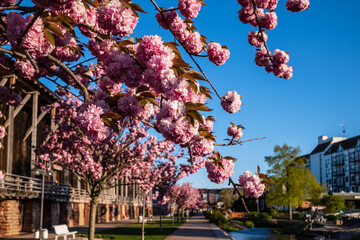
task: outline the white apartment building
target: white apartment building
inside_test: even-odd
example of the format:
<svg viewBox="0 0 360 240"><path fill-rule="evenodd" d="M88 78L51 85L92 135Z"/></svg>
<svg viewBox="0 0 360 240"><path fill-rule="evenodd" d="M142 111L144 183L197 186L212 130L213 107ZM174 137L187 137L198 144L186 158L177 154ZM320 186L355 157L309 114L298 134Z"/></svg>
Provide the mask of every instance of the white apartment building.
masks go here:
<svg viewBox="0 0 360 240"><path fill-rule="evenodd" d="M319 182L326 185L329 191L336 193L343 192L360 192L360 135L347 139L344 137L333 137L329 138L326 136L320 136L318 139L318 144L311 153L305 156L308 160L306 165Z"/></svg>

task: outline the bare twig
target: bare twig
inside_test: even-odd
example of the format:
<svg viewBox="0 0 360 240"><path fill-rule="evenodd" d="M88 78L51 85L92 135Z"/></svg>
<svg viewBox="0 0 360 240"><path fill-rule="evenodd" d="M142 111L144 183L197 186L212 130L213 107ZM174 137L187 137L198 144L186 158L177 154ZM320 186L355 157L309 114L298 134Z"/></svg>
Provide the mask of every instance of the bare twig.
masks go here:
<svg viewBox="0 0 360 240"><path fill-rule="evenodd" d="M266 138L264 137L259 137L261 138L256 138L242 141L238 142L230 141L229 143L225 144L214 144L214 146L229 146L238 145L242 145L244 143L252 141L261 140Z"/></svg>
<svg viewBox="0 0 360 240"><path fill-rule="evenodd" d="M47 55L48 59L54 63L66 72L75 82L81 89L83 91L85 100L88 100L89 98L89 94L88 90L83 84L68 67L59 60L51 55Z"/></svg>
<svg viewBox="0 0 360 240"><path fill-rule="evenodd" d="M259 18L256 11L257 8L254 0L252 0L253 6L255 17L259 30L263 43L264 41L264 46L267 52L267 54L271 62L273 63L272 57L270 53L269 49L267 45L264 37L264 33L263 33L264 31L261 26L260 23Z"/></svg>
<svg viewBox="0 0 360 240"><path fill-rule="evenodd" d="M26 55L19 53L15 51L7 50L9 49L0 48L0 53L6 53L12 56L17 58L26 59Z"/></svg>
<svg viewBox="0 0 360 240"><path fill-rule="evenodd" d="M39 72L39 68L36 62L35 61L30 55L28 51L29 50L24 49L24 52L27 58L30 62L34 68L37 74L39 74L40 70Z"/></svg>

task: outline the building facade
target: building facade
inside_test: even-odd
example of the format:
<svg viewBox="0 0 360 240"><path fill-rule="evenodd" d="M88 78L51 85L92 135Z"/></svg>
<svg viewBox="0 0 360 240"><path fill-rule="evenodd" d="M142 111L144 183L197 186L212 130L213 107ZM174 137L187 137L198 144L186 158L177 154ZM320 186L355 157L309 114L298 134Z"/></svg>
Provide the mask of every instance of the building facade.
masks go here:
<svg viewBox="0 0 360 240"><path fill-rule="evenodd" d="M320 136L318 140L318 144L312 152L306 156L308 160L307 166L320 183L325 184L330 192L337 193L345 192L346 193L360 193L360 135L348 139L343 137L335 137L329 138L326 136Z"/></svg>
<svg viewBox="0 0 360 240"><path fill-rule="evenodd" d="M5 126L7 134L1 141L4 148L0 150L0 168L6 175L4 181L0 182L0 236L16 235L22 232L33 232L39 227L40 215L41 179L32 173L36 159L35 153L31 150L31 146L38 146L44 142L42 133L45 128L55 126L51 117L55 112L51 110L51 115L40 111L40 108L58 100L56 95L39 82L35 81L31 82L22 80L14 75L0 77L0 86L16 87L24 90L21 104L17 107L0 105L0 111L7 116L6 120L0 119L0 124ZM67 223L68 227L88 224L90 208L90 199L87 189L87 183L79 180L75 174L55 164L53 174L46 177L45 185L44 220L44 227L50 229L54 225ZM143 203L139 190L135 184L124 184L119 181L114 188L103 191L100 197L97 212L97 222L119 221L124 218L137 218L142 211Z"/></svg>

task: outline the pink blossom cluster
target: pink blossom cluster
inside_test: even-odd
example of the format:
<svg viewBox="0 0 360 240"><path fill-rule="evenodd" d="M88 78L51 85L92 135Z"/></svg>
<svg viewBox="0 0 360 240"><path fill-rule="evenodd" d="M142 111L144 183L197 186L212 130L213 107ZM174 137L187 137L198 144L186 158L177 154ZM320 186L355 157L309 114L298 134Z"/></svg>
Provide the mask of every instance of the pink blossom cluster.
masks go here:
<svg viewBox="0 0 360 240"><path fill-rule="evenodd" d="M69 9L79 0L32 0L38 7L45 8L50 8L50 9L55 11L59 11L67 9Z"/></svg>
<svg viewBox="0 0 360 240"><path fill-rule="evenodd" d="M189 30L186 23L179 17L175 11L168 12L163 13L165 20L165 22L163 18L160 13L156 13L156 18L160 26L168 30L168 25L172 33L176 39L183 43L186 50L190 53L194 55L199 55L204 49L204 43L201 36L198 32L193 32Z"/></svg>
<svg viewBox="0 0 360 240"><path fill-rule="evenodd" d="M219 164L215 164L213 160L209 159L205 164L208 174L208 178L213 182L220 184L227 180L228 179L233 175L234 171L234 165L233 161L225 158L219 160Z"/></svg>
<svg viewBox="0 0 360 240"><path fill-rule="evenodd" d="M115 84L124 83L131 88L140 86L143 82L143 72L141 68L135 61L131 56L115 49L111 49L108 54L104 61L105 70L106 76L108 76Z"/></svg>
<svg viewBox="0 0 360 240"><path fill-rule="evenodd" d="M129 116L141 121L142 120L147 120L152 117L153 117L155 113L155 109L153 104L149 103L148 103L143 106L140 103L135 95L132 95L128 96L120 97L117 104L118 111L123 115L125 116Z"/></svg>
<svg viewBox="0 0 360 240"><path fill-rule="evenodd" d="M310 4L309 0L288 0L286 3L287 10L294 12L299 12L309 8Z"/></svg>
<svg viewBox="0 0 360 240"><path fill-rule="evenodd" d="M201 8L202 3L198 0L179 0L178 7L181 14L186 18L193 19L191 18L196 18Z"/></svg>
<svg viewBox="0 0 360 240"><path fill-rule="evenodd" d="M267 40L268 39L268 35L264 32L262 33L263 35L261 36L261 33L258 31L251 31L248 35L248 40L250 45L260 48L264 46L264 44Z"/></svg>
<svg viewBox="0 0 360 240"><path fill-rule="evenodd" d="M168 101L164 103L162 108L156 118L156 123L160 131L166 139L172 141L177 144L184 144L188 142L198 133L199 124L196 120L194 126L188 121L185 115L185 111L186 109L184 103L176 100L173 101Z"/></svg>
<svg viewBox="0 0 360 240"><path fill-rule="evenodd" d="M127 8L119 1L115 0L111 0L110 2L104 5L97 8L97 18L99 26L103 29L107 31L115 36L119 36L121 38L128 36L132 33L138 22L138 18L136 17L131 9Z"/></svg>
<svg viewBox="0 0 360 240"><path fill-rule="evenodd" d="M0 6L10 6L15 4L17 0L1 0L0 2Z"/></svg>
<svg viewBox="0 0 360 240"><path fill-rule="evenodd" d="M57 35L55 35L55 42L56 48L55 46L54 54L58 59L62 61L73 62L79 60L80 56L80 51L81 49L79 48L75 39L69 32L67 32L65 28L61 26L58 27L62 30L63 37L61 37Z"/></svg>
<svg viewBox="0 0 360 240"><path fill-rule="evenodd" d="M230 51L226 48L222 47L219 43L211 42L208 45L208 49L207 53L209 57L209 60L218 66L223 65L230 56Z"/></svg>
<svg viewBox="0 0 360 240"><path fill-rule="evenodd" d="M274 75L281 78L288 79L292 77L293 75L293 67L286 64L289 60L289 56L287 52L277 49L273 52L272 57L272 61L270 61L270 58L265 48L263 48L257 52L255 56L255 61L258 66L265 66L265 70L268 72L273 72Z"/></svg>
<svg viewBox="0 0 360 240"><path fill-rule="evenodd" d="M228 91L223 97L221 101L221 105L226 112L230 113L234 113L239 111L241 107L242 103L241 99L240 101L241 96L235 91Z"/></svg>
<svg viewBox="0 0 360 240"><path fill-rule="evenodd" d="M31 56L35 58L41 57L51 53L54 48L51 44L45 37L43 33L43 29L44 27L42 19L38 18L23 39L21 46L28 50ZM31 15L27 16L25 20L21 14L14 12L9 12L6 19L7 23L7 29L6 33L13 47L17 47L17 42L23 34L26 28L26 25L30 23L33 16Z"/></svg>
<svg viewBox="0 0 360 240"><path fill-rule="evenodd" d="M31 61L25 60L17 60L15 64L14 65L16 69L22 77L30 79L34 76L36 71L35 70L33 66L30 62Z"/></svg>
<svg viewBox="0 0 360 240"><path fill-rule="evenodd" d="M194 156L201 156L203 157L210 154L214 151L214 143L212 140L204 138L199 137L201 136L195 136L190 143L193 153Z"/></svg>
<svg viewBox="0 0 360 240"><path fill-rule="evenodd" d="M11 91L7 88L2 86L0 86L0 103L6 104L7 105L18 106L20 103L22 99L20 95Z"/></svg>
<svg viewBox="0 0 360 240"><path fill-rule="evenodd" d="M277 24L277 16L275 12L272 11L275 10L278 2L277 0L259 0L255 1L256 5L256 9L254 12L254 7L252 1L250 0L238 0L239 4L243 7L239 12L239 20L245 24L250 23L253 27L258 27L259 22L261 27L266 29L271 30L275 28ZM266 8L269 12L263 12ZM256 14L255 16L255 12L256 10Z"/></svg>
<svg viewBox="0 0 360 240"><path fill-rule="evenodd" d="M259 27L259 31L251 31L248 35L248 40L250 45L260 48L257 51L255 55L255 63L259 66L264 66L267 72L273 72L275 76L282 78L288 79L292 77L293 66L287 66L282 53L281 62L282 63L276 62L279 54L279 50L275 50L273 58L271 60L271 53L267 49L266 42L268 38L267 34L265 33L263 29L271 30L275 28L277 24L277 16L274 11L278 3L278 0L254 0L255 7L252 0L238 0L238 2L243 8L239 12L239 18L241 22L250 24L255 27ZM287 9L294 12L302 11L310 6L309 0L288 0L286 4ZM268 12L263 11L267 8Z"/></svg>
<svg viewBox="0 0 360 240"><path fill-rule="evenodd" d="M237 125L233 125L229 126L227 130L227 134L233 138L238 140L239 139L243 136L243 134L242 127L236 126Z"/></svg>
<svg viewBox="0 0 360 240"><path fill-rule="evenodd" d="M109 107L104 100L93 101L93 103L87 102L80 106L78 115L76 119L80 124L82 128L86 133L86 134L92 141L97 142L101 142L107 139L110 135L110 129L102 120L102 115L109 111Z"/></svg>
<svg viewBox="0 0 360 240"><path fill-rule="evenodd" d="M257 198L261 196L263 193L265 189L265 186L262 182L261 184L261 180L257 174L251 175L253 174L249 171L245 171L239 178L239 182L240 184L244 190L246 195L253 198Z"/></svg>

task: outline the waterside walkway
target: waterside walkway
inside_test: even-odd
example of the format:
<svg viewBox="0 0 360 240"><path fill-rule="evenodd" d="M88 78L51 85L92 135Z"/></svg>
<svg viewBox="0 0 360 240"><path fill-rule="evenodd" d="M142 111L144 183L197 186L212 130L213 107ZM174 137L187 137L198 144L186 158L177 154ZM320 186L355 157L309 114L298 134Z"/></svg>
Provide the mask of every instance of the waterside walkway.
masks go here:
<svg viewBox="0 0 360 240"><path fill-rule="evenodd" d="M227 240L232 239L228 234L214 224L208 222L205 218L203 214L197 215L189 219L189 223L188 221L164 240L214 240Z"/></svg>

